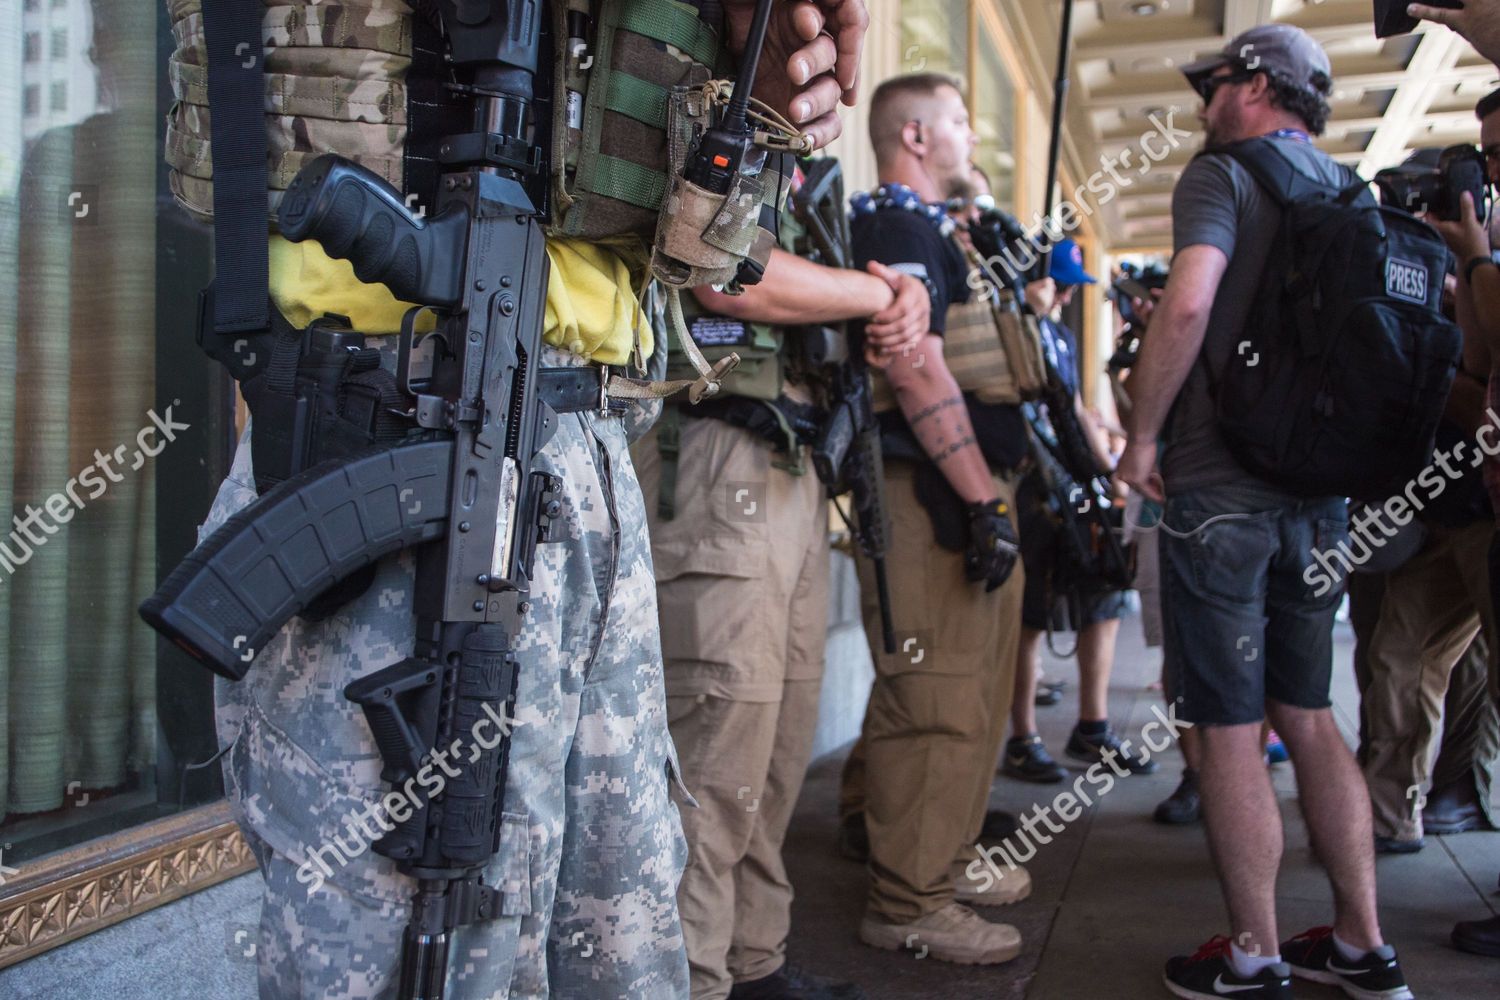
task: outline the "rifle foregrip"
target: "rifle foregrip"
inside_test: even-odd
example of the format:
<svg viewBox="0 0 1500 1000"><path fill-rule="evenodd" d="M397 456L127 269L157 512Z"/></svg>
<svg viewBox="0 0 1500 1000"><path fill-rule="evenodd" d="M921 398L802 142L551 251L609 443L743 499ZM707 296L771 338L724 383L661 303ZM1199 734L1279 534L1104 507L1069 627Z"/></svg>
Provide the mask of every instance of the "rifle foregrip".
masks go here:
<svg viewBox="0 0 1500 1000"><path fill-rule="evenodd" d="M358 569L391 552L443 537L448 516L449 481L455 446L451 440L426 440L411 444L379 447L352 457L327 461L292 477L232 517L183 560L139 610L143 620L215 672L231 680L241 680L259 650L317 596Z"/></svg>
<svg viewBox="0 0 1500 1000"><path fill-rule="evenodd" d="M459 303L464 234L462 212L428 220L413 215L397 190L373 172L337 155L322 154L305 165L288 186L277 216L281 234L293 242L316 239L330 256L349 260L361 281L383 283L401 300L436 306L453 306Z"/></svg>

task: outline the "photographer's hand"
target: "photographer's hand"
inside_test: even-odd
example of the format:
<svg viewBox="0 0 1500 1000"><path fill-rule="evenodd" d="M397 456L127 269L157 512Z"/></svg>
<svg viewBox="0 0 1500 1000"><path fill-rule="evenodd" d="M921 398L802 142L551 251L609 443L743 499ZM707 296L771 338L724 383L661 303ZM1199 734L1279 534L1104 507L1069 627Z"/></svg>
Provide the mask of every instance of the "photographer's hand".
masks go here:
<svg viewBox="0 0 1500 1000"><path fill-rule="evenodd" d="M1469 261L1476 257L1487 257L1490 253L1489 236L1483 224L1478 218L1471 192L1464 192L1461 196L1460 218L1454 221L1442 220L1431 214L1423 215L1424 220L1438 231L1454 254L1461 272L1465 269Z"/></svg>
<svg viewBox="0 0 1500 1000"><path fill-rule="evenodd" d="M1462 9L1452 9L1433 7L1422 4L1408 5L1407 12L1410 16L1444 25L1462 36L1485 58L1500 66L1500 0L1466 0Z"/></svg>

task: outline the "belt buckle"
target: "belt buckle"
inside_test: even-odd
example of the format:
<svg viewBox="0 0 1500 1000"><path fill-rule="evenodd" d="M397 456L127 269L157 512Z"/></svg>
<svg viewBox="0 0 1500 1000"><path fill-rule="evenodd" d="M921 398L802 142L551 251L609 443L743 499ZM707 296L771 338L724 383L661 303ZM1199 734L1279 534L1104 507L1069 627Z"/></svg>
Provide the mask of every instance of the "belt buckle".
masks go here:
<svg viewBox="0 0 1500 1000"><path fill-rule="evenodd" d="M610 374L610 369L608 365L601 364L598 368L599 387L598 400L598 414L602 417L609 417L611 414L609 406L608 385Z"/></svg>

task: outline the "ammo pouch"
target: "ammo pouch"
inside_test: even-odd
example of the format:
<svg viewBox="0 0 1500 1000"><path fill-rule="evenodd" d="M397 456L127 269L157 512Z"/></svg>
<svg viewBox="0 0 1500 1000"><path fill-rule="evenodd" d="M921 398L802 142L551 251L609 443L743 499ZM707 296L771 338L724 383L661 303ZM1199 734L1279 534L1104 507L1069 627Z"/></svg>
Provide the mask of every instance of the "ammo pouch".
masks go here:
<svg viewBox="0 0 1500 1000"><path fill-rule="evenodd" d="M668 149L669 99L678 88L701 95L720 52L718 38L693 5L672 0L559 0L551 5L555 38L552 155L554 210L549 230L553 235L593 239L636 236L643 251L654 236L671 174L680 167L686 150Z"/></svg>

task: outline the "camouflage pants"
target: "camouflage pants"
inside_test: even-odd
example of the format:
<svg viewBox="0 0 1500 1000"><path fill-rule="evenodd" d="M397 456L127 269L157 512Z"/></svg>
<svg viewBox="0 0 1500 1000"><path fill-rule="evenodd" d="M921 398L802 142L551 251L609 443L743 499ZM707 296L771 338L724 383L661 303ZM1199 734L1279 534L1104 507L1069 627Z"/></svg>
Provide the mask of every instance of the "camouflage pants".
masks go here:
<svg viewBox="0 0 1500 1000"><path fill-rule="evenodd" d="M501 916L457 930L450 955L448 993L457 1000L513 997L687 997L688 969L675 899L687 848L669 787L680 782L666 718L654 583L642 503L622 419L567 413L536 464L564 482L563 541L538 547L530 612L518 637L520 677L500 852L488 867L486 882L502 889ZM234 742L224 764L227 792L266 882L257 949L262 997L378 998L392 994L414 882L368 846L379 834L371 810L383 792L380 760L361 711L341 695L347 682L404 658L412 644L413 557L407 552L382 560L371 588L322 623L294 619L258 656L246 680L217 688L217 724L222 743ZM255 497L247 433L204 529L205 534ZM562 364L564 357L549 349L544 364Z"/></svg>

